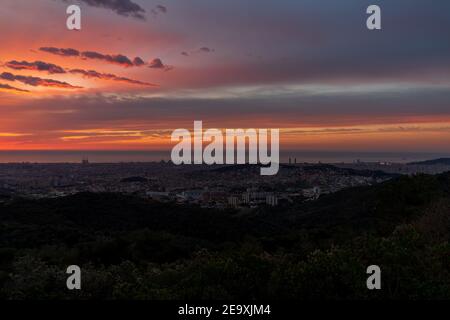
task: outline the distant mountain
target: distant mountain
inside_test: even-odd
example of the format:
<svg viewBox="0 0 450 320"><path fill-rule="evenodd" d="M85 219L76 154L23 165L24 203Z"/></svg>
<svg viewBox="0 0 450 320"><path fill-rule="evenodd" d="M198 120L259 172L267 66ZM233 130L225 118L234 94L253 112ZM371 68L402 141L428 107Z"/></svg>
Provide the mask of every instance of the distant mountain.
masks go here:
<svg viewBox="0 0 450 320"><path fill-rule="evenodd" d="M366 169L362 170L361 169L343 168L337 167L333 165L327 164L313 164L315 165L310 165L302 167L303 171L315 172L313 171L322 172L333 172L337 174L343 175L354 176L359 176L379 178L383 177L386 178L392 178L399 177L399 174L388 173L380 170L370 170ZM297 168L292 166L288 168Z"/></svg>
<svg viewBox="0 0 450 320"><path fill-rule="evenodd" d="M412 165L450 165L450 158L441 158L437 159L429 160L418 162L412 162L408 164Z"/></svg>

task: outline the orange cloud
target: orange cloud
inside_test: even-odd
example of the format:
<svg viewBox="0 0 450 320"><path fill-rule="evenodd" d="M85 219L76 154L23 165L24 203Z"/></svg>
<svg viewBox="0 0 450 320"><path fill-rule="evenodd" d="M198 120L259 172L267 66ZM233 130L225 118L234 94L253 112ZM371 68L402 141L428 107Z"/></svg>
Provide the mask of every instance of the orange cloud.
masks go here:
<svg viewBox="0 0 450 320"><path fill-rule="evenodd" d="M135 57L133 60L125 55L121 54L110 55L112 54L105 54L94 51L81 51L71 48L42 47L38 50L45 52L56 55L64 57L78 57L87 60L89 59L94 60L98 60L117 65L124 67L139 67L144 65L145 63L143 59L139 57Z"/></svg>
<svg viewBox="0 0 450 320"><path fill-rule="evenodd" d="M5 62L5 66L11 69L18 70L26 70L41 71L45 71L50 74L61 74L66 73L64 69L61 67L54 64L44 62L40 61L31 62L23 61L20 62L15 60L13 60L6 63Z"/></svg>
<svg viewBox="0 0 450 320"><path fill-rule="evenodd" d="M26 93L30 92L30 91L14 87L6 84L1 84L0 82L0 90L7 91L9 91L19 93Z"/></svg>
<svg viewBox="0 0 450 320"><path fill-rule="evenodd" d="M57 65L50 63L40 61L30 62L24 61L20 62L15 60L11 60L13 61L6 62L4 66L16 70L28 70L35 71L46 72L50 74L64 74L69 73L83 76L85 78L105 80L109 80L132 84L146 86L157 87L158 85L151 83L130 79L125 77L117 76L113 74L109 73L101 73L94 70L72 69L67 70ZM28 85L30 82L35 83L37 80L33 79L16 78L21 76L14 77L19 81L26 82ZM4 77L9 79L13 79L12 75L7 73Z"/></svg>
<svg viewBox="0 0 450 320"><path fill-rule="evenodd" d="M87 70L78 69L74 69L69 71L69 73L82 75L83 77L90 78L106 80L109 80L133 84L146 86L157 87L159 86L156 84L135 80L123 77L120 77L113 74L100 73L96 71L92 70L86 71Z"/></svg>
<svg viewBox="0 0 450 320"><path fill-rule="evenodd" d="M16 75L7 72L3 72L0 76L0 80L1 79L14 82L16 81L24 83L24 84L36 87L41 86L46 87L50 87L68 89L79 89L83 87L73 86L68 83L55 80L51 79L43 79L38 77L28 76Z"/></svg>

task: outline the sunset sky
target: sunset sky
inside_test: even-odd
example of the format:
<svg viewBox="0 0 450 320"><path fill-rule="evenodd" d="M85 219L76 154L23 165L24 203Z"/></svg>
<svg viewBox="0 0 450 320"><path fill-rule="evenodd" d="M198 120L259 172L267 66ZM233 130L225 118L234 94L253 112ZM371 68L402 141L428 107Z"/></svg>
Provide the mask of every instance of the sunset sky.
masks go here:
<svg viewBox="0 0 450 320"><path fill-rule="evenodd" d="M205 128L280 128L282 149L323 150L444 152L450 148L450 0L400 0L390 1L342 0L160 0L2 0L0 6L0 150L158 150L171 148L170 133L177 128L192 129L194 120L202 120ZM66 9L69 4L79 4L82 10L82 31L68 31L66 27ZM377 3L382 9L382 31L369 31L366 27L366 7Z"/></svg>

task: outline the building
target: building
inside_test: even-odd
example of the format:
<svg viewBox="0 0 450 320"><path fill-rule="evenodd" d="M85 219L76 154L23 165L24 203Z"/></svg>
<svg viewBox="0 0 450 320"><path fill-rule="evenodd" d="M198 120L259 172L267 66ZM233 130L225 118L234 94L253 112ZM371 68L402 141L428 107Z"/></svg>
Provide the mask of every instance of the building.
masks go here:
<svg viewBox="0 0 450 320"><path fill-rule="evenodd" d="M146 194L150 199L161 201L162 200L169 199L170 194L167 192L147 191Z"/></svg>
<svg viewBox="0 0 450 320"><path fill-rule="evenodd" d="M239 206L240 202L238 197L236 196L232 196L228 197L228 204L230 207L234 207L235 208Z"/></svg>
<svg viewBox="0 0 450 320"><path fill-rule="evenodd" d="M309 200L316 200L320 197L321 193L321 191L320 187L317 187L316 185L316 187L308 189L304 189L302 192L304 197L308 199Z"/></svg>
<svg viewBox="0 0 450 320"><path fill-rule="evenodd" d="M202 198L203 190L186 190L188 191L184 191L178 196L185 200L199 200Z"/></svg>
<svg viewBox="0 0 450 320"><path fill-rule="evenodd" d="M274 206L273 207L278 205L278 197L275 195L267 195L266 198L266 204L270 206Z"/></svg>

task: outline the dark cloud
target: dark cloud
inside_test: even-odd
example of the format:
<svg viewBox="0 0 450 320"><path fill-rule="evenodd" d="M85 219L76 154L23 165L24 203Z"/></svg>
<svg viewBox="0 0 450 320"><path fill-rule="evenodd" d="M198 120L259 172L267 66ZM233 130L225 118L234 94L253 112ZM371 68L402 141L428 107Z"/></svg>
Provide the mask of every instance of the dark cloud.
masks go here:
<svg viewBox="0 0 450 320"><path fill-rule="evenodd" d="M17 92L29 92L31 91L21 89L14 87L11 86L6 84L1 84L0 82L0 90L5 90Z"/></svg>
<svg viewBox="0 0 450 320"><path fill-rule="evenodd" d="M44 71L50 74L63 74L67 72L62 68L58 66L53 64L40 61L31 62L23 61L20 62L15 60L13 60L6 63L5 62L5 66L11 69L18 70L25 70Z"/></svg>
<svg viewBox="0 0 450 320"><path fill-rule="evenodd" d="M161 69L167 71L169 71L173 69L173 66L168 66L163 63L161 59L157 58L154 58L149 64L149 68L156 69Z"/></svg>
<svg viewBox="0 0 450 320"><path fill-rule="evenodd" d="M65 69L59 66L53 64L40 61L33 62L29 62L25 61L19 62L14 60L6 63L5 62L5 66L17 70L32 70L37 71L46 72L50 74L64 74L68 72L72 74L76 74L81 75L87 78L94 78L104 80L110 80L139 85L150 86L158 86L155 84L140 81L118 76L111 74L100 73L94 70L89 70L75 69L66 71ZM4 76L11 80L13 79L12 74L7 74ZM141 61L136 61L137 64L146 64L141 58Z"/></svg>
<svg viewBox="0 0 450 320"><path fill-rule="evenodd" d="M198 50L201 52L210 53L215 51L214 49L207 47L202 47Z"/></svg>
<svg viewBox="0 0 450 320"><path fill-rule="evenodd" d="M93 59L102 60L110 63L120 65L126 67L130 67L135 66L131 60L126 56L120 54L116 55L105 55L97 52L91 51L86 51L81 54L82 58Z"/></svg>
<svg viewBox="0 0 450 320"><path fill-rule="evenodd" d="M0 74L0 79L15 82L13 81L17 81L23 83L27 85L38 87L38 86L49 87L61 88L68 89L78 89L83 87L73 86L68 83L55 80L51 79L44 79L37 77L29 76L15 75L7 72L3 72L5 73Z"/></svg>
<svg viewBox="0 0 450 320"><path fill-rule="evenodd" d="M78 1L86 4L93 7L103 8L111 10L119 15L127 17L132 17L141 20L145 20L145 11L142 7L130 0L78 0ZM68 2L68 0L61 0L65 2Z"/></svg>
<svg viewBox="0 0 450 320"><path fill-rule="evenodd" d="M149 68L162 69L165 67L161 59L157 58L155 59L154 59L150 62L149 67Z"/></svg>
<svg viewBox="0 0 450 320"><path fill-rule="evenodd" d="M168 11L167 7L166 7L162 5L157 5L156 9L162 13L167 13Z"/></svg>
<svg viewBox="0 0 450 320"><path fill-rule="evenodd" d="M139 57L137 57L133 60L133 64L136 66L141 66L145 65L145 63L143 59Z"/></svg>
<svg viewBox="0 0 450 320"><path fill-rule="evenodd" d="M211 53L215 52L215 50L211 48L207 47L201 47L200 49L194 50L190 52L184 51L181 52L181 55L186 56L186 57L192 55L190 54L205 53Z"/></svg>
<svg viewBox="0 0 450 320"><path fill-rule="evenodd" d="M133 61L128 57L124 55L120 54L115 55L105 54L100 53L95 51L87 51L81 52L75 49L70 48L66 49L51 47L44 47L39 49L40 50L49 53L61 56L70 57L80 57L84 59L91 59L104 61L113 64L120 65L124 67L142 66L146 64L143 59L139 57L134 58Z"/></svg>
<svg viewBox="0 0 450 320"><path fill-rule="evenodd" d="M152 12L153 16L156 16L160 14L166 14L168 11L167 7L166 7L162 5L157 5L156 7L151 10L151 14Z"/></svg>
<svg viewBox="0 0 450 320"><path fill-rule="evenodd" d="M69 71L70 73L82 75L84 77L88 78L92 78L104 80L109 80L139 85L150 86L157 87L158 85L150 83L140 81L118 76L111 74L100 73L96 71L92 70L86 71L87 70L78 69L74 69Z"/></svg>
<svg viewBox="0 0 450 320"><path fill-rule="evenodd" d="M80 56L80 52L77 50L71 48L63 49L65 48L46 47L42 47L38 50L45 52L57 55L69 57L76 57Z"/></svg>
<svg viewBox="0 0 450 320"><path fill-rule="evenodd" d="M200 48L195 50L189 51L191 52L186 51L182 51L180 54L183 56L188 57L192 55L195 55L201 53L212 53L216 50L208 47L202 47Z"/></svg>

